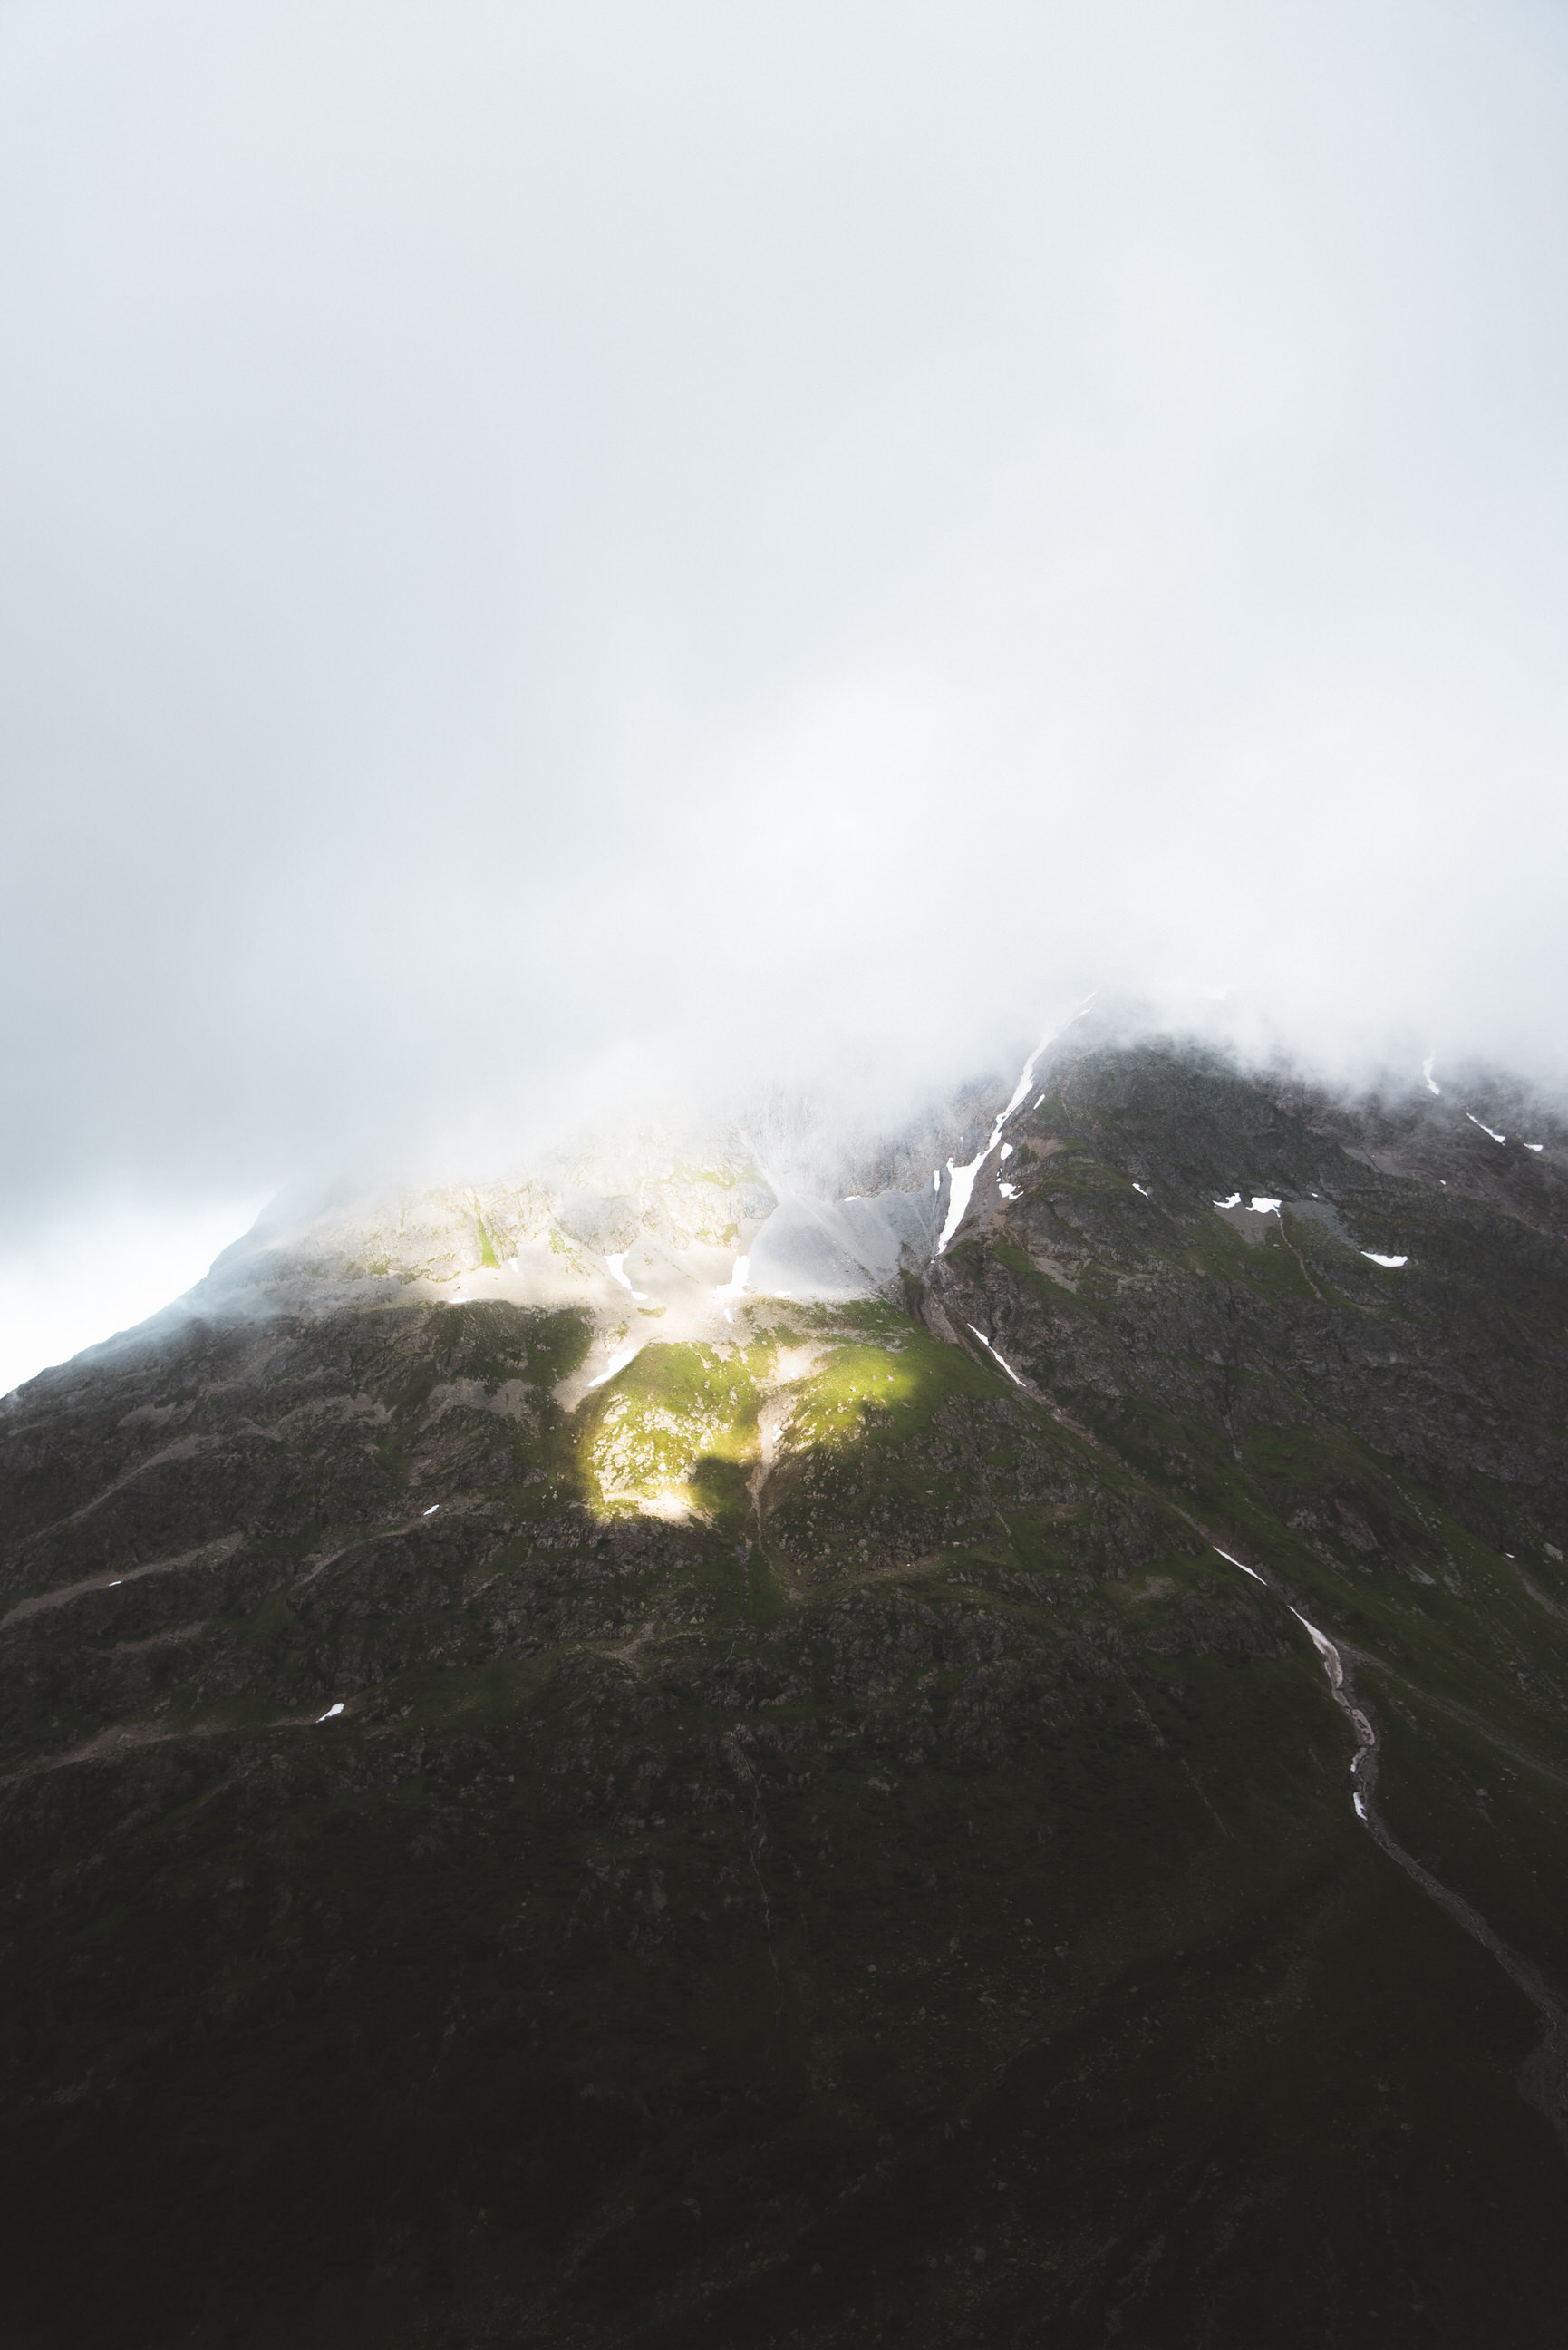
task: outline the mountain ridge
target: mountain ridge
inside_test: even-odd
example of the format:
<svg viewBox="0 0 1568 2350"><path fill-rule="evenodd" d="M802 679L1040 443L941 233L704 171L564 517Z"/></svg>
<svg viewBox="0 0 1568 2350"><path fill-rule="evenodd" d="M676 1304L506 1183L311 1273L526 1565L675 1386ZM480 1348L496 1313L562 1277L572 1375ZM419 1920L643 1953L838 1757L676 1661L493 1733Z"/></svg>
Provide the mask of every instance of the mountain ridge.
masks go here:
<svg viewBox="0 0 1568 2350"><path fill-rule="evenodd" d="M1050 1048L1012 1118L1006 1080L951 1128L914 1244L852 1296L735 1286L767 1216L732 1213L749 1181L663 1186L639 1242L581 1182L528 1232L475 1192L459 1267L373 1272L359 1255L241 1254L173 1314L18 1390L0 1418L0 1917L7 1920L6 2180L25 2246L6 2291L18 2339L619 2343L1147 2342L1557 2340L1568 2303L1555 2064L1526 1995L1366 1834L1371 1791L1314 1639L1340 1658L1373 1738L1385 1833L1559 1997L1568 1980L1568 1919L1555 1888L1568 1814L1562 1128L1511 1140L1493 1096L1349 1107L1173 1045L1119 1046L1085 1027ZM959 1171L970 1196L939 1252Z"/></svg>

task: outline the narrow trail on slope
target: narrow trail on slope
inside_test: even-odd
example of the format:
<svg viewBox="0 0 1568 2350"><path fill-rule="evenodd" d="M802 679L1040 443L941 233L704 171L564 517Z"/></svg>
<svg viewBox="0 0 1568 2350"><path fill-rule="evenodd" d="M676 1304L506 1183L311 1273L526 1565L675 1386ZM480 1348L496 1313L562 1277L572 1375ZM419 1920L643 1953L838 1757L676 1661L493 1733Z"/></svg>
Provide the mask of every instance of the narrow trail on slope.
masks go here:
<svg viewBox="0 0 1568 2350"><path fill-rule="evenodd" d="M1289 1611L1309 1634L1323 1663L1332 1697L1351 1724L1357 1742L1351 1765L1354 1809L1380 1848L1428 1897L1485 1950L1534 2007L1544 2026L1543 2038L1518 2073L1521 2094L1544 2115L1568 2152L1568 2011L1552 1991L1534 1965L1506 1945L1475 1908L1434 1876L1397 1841L1384 1822L1375 1802L1379 1757L1377 1736L1365 1712L1355 1703L1342 1648L1293 1607ZM1272 1590L1264 1577L1214 1545L1219 1555Z"/></svg>

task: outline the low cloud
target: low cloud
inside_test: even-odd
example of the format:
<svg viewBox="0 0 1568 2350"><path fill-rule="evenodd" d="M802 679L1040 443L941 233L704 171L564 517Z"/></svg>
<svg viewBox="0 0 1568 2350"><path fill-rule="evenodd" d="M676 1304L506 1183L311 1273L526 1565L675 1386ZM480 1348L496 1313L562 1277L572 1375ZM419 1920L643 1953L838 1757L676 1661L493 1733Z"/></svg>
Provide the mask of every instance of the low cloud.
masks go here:
<svg viewBox="0 0 1568 2350"><path fill-rule="evenodd" d="M562 1122L642 1101L805 1097L846 1118L893 1118L1021 1052L1094 988L1344 1080L1473 1054L1559 1082L1564 947L1564 285L1555 224L1568 198L1568 36L1525 5L794 6L274 5L262 12L54 1L0 24L0 278L11 358L0 392L7 856L5 1248L32 1247L83 1199L213 1201L348 1168L495 1165Z"/></svg>

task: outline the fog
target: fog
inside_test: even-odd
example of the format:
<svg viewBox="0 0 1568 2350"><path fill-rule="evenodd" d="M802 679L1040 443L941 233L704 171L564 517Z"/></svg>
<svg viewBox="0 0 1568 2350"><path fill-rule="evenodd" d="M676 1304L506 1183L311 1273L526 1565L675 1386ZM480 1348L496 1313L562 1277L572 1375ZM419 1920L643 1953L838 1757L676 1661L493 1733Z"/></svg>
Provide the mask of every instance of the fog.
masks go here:
<svg viewBox="0 0 1568 2350"><path fill-rule="evenodd" d="M277 1185L343 1167L493 1166L559 1122L628 1100L793 1089L883 1118L1024 1047L1094 988L1345 1082L1476 1054L1561 1083L1564 963L1568 32L1559 12L1512 3L940 5L286 0L229 6L7 2L0 13L0 651L6 855L0 1299L48 1266L91 1321L98 1236L207 1232ZM0 1381L67 1344L38 1326Z"/></svg>

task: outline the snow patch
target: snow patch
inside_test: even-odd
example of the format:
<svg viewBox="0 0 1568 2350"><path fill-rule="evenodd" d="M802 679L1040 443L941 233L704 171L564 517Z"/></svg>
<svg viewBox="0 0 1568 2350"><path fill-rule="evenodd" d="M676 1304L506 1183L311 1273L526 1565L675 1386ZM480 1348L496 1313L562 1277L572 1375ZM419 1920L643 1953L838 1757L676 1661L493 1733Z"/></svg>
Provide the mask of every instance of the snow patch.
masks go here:
<svg viewBox="0 0 1568 2350"><path fill-rule="evenodd" d="M1428 1055L1422 1065L1422 1076L1430 1093L1435 1096L1440 1096L1442 1089L1436 1082L1433 1076L1435 1055Z"/></svg>
<svg viewBox="0 0 1568 2350"><path fill-rule="evenodd" d="M1343 1684L1343 1665L1337 1648L1333 1642L1298 1611L1293 1608L1289 1611L1305 1628L1323 1659L1328 1672L1332 1687L1337 1691Z"/></svg>
<svg viewBox="0 0 1568 2350"><path fill-rule="evenodd" d="M1012 1367L997 1348L973 1325L969 1324L972 1333L992 1356L1011 1379L1022 1388L1025 1383L1022 1378Z"/></svg>
<svg viewBox="0 0 1568 2350"><path fill-rule="evenodd" d="M1360 1252L1365 1258L1386 1269L1401 1269L1408 1263L1408 1257L1405 1254L1395 1255L1364 1250Z"/></svg>
<svg viewBox="0 0 1568 2350"><path fill-rule="evenodd" d="M956 1168L950 1158L948 1163L951 1182L948 1212L938 1242L937 1255L942 1254L968 1208L978 1172L990 1149L989 1145L975 1159L961 1169Z"/></svg>
<svg viewBox="0 0 1568 2350"><path fill-rule="evenodd" d="M643 1341L639 1340L613 1356L607 1367L587 1384L590 1390L606 1383L631 1362L642 1349Z"/></svg>
<svg viewBox="0 0 1568 2350"><path fill-rule="evenodd" d="M317 1723L323 1722L342 1714L345 1709L342 1701L337 1701L328 1708L323 1715L317 1718Z"/></svg>
<svg viewBox="0 0 1568 2350"><path fill-rule="evenodd" d="M1265 1584L1265 1578L1258 1572L1215 1545L1216 1554L1253 1579Z"/></svg>
<svg viewBox="0 0 1568 2350"><path fill-rule="evenodd" d="M431 1505L421 1513L426 1516L436 1513L441 1505L439 1503Z"/></svg>
<svg viewBox="0 0 1568 2350"><path fill-rule="evenodd" d="M1472 1113L1466 1112L1467 1118L1497 1143L1501 1145L1506 1143L1506 1136L1492 1129Z"/></svg>
<svg viewBox="0 0 1568 2350"><path fill-rule="evenodd" d="M1048 1039L1044 1039L1029 1056L1012 1097L997 1121L997 1132L1023 1100L1032 1078L1034 1066Z"/></svg>
<svg viewBox="0 0 1568 2350"><path fill-rule="evenodd" d="M728 1299L738 1302L745 1293L750 1260L749 1255L737 1255L729 1283L715 1285L714 1295L717 1300ZM725 1320L732 1325L734 1317L732 1305L725 1305L723 1308Z"/></svg>
<svg viewBox="0 0 1568 2350"><path fill-rule="evenodd" d="M630 1251L624 1251L615 1254L607 1254L605 1262L612 1278L639 1302L646 1302L648 1294L637 1290L624 1270L627 1256Z"/></svg>
<svg viewBox="0 0 1568 2350"><path fill-rule="evenodd" d="M715 1285L715 1297L738 1300L745 1294L750 1261L749 1255L742 1254L736 1257L729 1283Z"/></svg>
<svg viewBox="0 0 1568 2350"><path fill-rule="evenodd" d="M1135 1180L1132 1187L1147 1200L1153 1196L1147 1188Z"/></svg>
<svg viewBox="0 0 1568 2350"><path fill-rule="evenodd" d="M1001 1181L998 1186L1001 1196L1009 1200L1016 1199L1019 1195L1017 1187L1005 1181Z"/></svg>
<svg viewBox="0 0 1568 2350"><path fill-rule="evenodd" d="M997 1116L989 1140L974 1159L961 1169L950 1159L947 1163L951 1183L948 1213L937 1243L936 1255L944 1253L970 1203L977 1176L985 1160L998 1146L1007 1120L1024 1099L1036 1061L1051 1039L1046 1037L1030 1056L1008 1103Z"/></svg>
<svg viewBox="0 0 1568 2350"><path fill-rule="evenodd" d="M1236 1208L1241 1205L1241 1196L1238 1191L1223 1200L1215 1199L1212 1203L1215 1208L1220 1209Z"/></svg>

